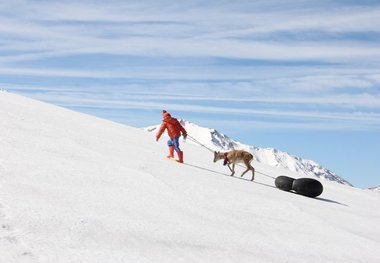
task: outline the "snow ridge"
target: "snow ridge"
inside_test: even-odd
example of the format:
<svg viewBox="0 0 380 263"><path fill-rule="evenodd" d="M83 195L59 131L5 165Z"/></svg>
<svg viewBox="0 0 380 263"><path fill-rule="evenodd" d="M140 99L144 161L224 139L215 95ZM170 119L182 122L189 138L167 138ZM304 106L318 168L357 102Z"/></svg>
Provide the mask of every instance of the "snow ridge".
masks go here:
<svg viewBox="0 0 380 263"><path fill-rule="evenodd" d="M374 187L368 188L369 190L380 193L380 186L376 186L378 187Z"/></svg>
<svg viewBox="0 0 380 263"><path fill-rule="evenodd" d="M274 148L262 148L243 144L214 129L202 127L183 119L179 119L180 123L184 126L190 136L203 145L215 151L226 151L234 149L240 149L249 151L255 156L255 160L261 163L270 165L276 167L282 167L297 172L302 173L306 176L316 177L346 185L353 186L349 182L339 176L335 173L323 167L314 161L301 158L279 150ZM159 125L155 125L143 129L154 133L159 127ZM189 141L193 143L190 137Z"/></svg>

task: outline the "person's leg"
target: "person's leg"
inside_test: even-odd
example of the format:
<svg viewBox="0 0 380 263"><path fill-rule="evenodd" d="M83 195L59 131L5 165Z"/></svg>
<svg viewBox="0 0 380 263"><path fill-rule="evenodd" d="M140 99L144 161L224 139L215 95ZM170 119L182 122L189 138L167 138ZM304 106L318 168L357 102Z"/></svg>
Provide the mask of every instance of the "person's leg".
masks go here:
<svg viewBox="0 0 380 263"><path fill-rule="evenodd" d="M174 148L174 149L177 153L178 157L178 162L183 163L183 152L180 150L179 145L179 137L176 137L172 139L173 144Z"/></svg>
<svg viewBox="0 0 380 263"><path fill-rule="evenodd" d="M170 140L171 141L174 148L174 149L177 153L181 151L179 147L179 137L176 137Z"/></svg>
<svg viewBox="0 0 380 263"><path fill-rule="evenodd" d="M170 138L167 143L167 144L169 148L169 155L167 155L167 158L174 158L174 145L172 140Z"/></svg>

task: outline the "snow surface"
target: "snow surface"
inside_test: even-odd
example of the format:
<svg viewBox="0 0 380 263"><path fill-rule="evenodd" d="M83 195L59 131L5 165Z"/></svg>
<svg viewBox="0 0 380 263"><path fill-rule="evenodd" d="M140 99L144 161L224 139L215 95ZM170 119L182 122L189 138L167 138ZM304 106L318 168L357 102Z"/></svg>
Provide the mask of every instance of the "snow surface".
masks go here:
<svg viewBox="0 0 380 263"><path fill-rule="evenodd" d="M179 164L165 158L167 153L165 137L155 143L154 134L33 100L5 92L0 93L0 262L66 262L246 262L380 262L380 194L323 180L324 191L320 197L313 199L275 189L273 179L257 174L255 182L249 182L250 178L230 177L222 163L213 163L211 154L208 150L189 143L181 143L186 164ZM304 175L281 167L275 167L254 161L255 168L275 176L283 174L297 178Z"/></svg>

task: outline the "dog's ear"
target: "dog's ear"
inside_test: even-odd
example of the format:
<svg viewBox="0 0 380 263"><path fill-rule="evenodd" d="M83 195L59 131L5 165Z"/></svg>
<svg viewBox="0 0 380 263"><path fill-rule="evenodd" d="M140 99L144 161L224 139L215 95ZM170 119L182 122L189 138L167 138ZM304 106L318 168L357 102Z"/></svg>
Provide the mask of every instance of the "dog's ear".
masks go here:
<svg viewBox="0 0 380 263"><path fill-rule="evenodd" d="M215 163L218 159L218 152L214 151L214 157L213 162Z"/></svg>

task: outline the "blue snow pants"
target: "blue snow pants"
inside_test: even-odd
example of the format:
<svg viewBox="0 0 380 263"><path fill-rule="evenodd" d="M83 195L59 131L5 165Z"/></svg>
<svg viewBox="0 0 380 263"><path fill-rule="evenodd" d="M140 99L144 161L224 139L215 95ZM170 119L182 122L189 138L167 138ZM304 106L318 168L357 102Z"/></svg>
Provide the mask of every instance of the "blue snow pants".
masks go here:
<svg viewBox="0 0 380 263"><path fill-rule="evenodd" d="M168 146L173 146L175 151L178 152L180 152L181 151L179 147L179 136L172 139L169 139L167 143Z"/></svg>

